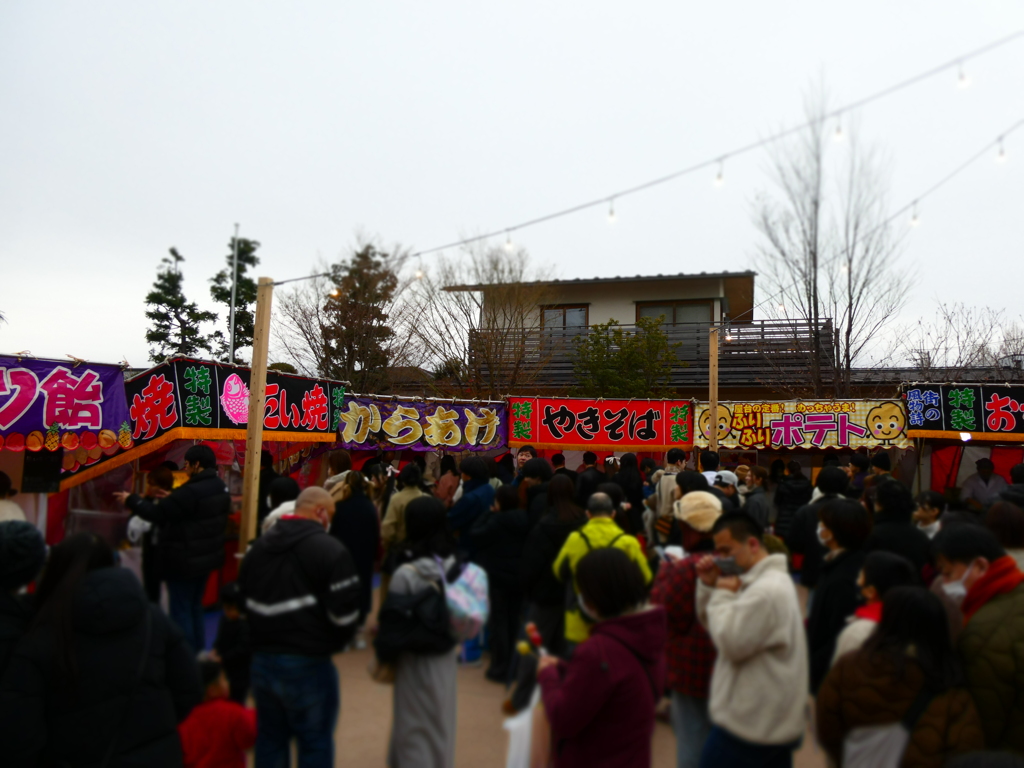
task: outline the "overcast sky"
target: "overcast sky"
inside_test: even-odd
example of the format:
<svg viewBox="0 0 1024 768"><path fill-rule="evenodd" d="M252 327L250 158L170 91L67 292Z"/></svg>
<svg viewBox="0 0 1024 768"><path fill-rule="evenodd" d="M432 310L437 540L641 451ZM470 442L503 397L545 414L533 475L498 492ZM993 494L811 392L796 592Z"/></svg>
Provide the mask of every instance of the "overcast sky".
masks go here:
<svg viewBox="0 0 1024 768"><path fill-rule="evenodd" d="M306 274L318 257L337 258L360 232L420 250L560 209L719 155L802 119L802 95L817 76L825 75L835 104L845 104L1024 27L1021 2L746 2L740 3L482 2L38 2L7 0L0 5L0 312L0 350L146 364L144 300L162 255L173 245L186 257L187 294L209 306L208 278L222 267L235 221L262 246L259 273L281 279ZM711 169L617 202L615 225L597 208L515 234L539 263L554 264L561 278L750 268L757 236L750 221L753 196L768 185L763 151L727 162L724 187L715 188ZM983 160L923 204L903 257L915 280L906 318L930 314L937 298L1000 307L1018 316L1024 239L1024 129L1006 141L1007 163ZM912 200L1024 114L1024 38L967 64L970 88L957 89L955 69L863 108L858 115L864 139L879 143L891 159L893 208Z"/></svg>

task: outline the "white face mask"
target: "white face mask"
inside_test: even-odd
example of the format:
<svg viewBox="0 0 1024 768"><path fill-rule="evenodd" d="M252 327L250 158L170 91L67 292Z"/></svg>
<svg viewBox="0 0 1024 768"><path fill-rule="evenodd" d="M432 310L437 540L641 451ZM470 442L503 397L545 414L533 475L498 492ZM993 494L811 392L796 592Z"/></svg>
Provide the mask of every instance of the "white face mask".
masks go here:
<svg viewBox="0 0 1024 768"><path fill-rule="evenodd" d="M828 542L832 540L832 535L829 530L827 539L822 533L827 530L823 524L819 521L817 528L817 537L821 545L827 547Z"/></svg>
<svg viewBox="0 0 1024 768"><path fill-rule="evenodd" d="M581 612L586 620L590 622L595 622L599 620L599 617L592 612L586 604L581 594L578 594L578 602Z"/></svg>
<svg viewBox="0 0 1024 768"><path fill-rule="evenodd" d="M974 564L973 560L967 567L960 579L953 581L946 581L941 585L943 590L950 599L959 604L965 599L968 591L965 582Z"/></svg>

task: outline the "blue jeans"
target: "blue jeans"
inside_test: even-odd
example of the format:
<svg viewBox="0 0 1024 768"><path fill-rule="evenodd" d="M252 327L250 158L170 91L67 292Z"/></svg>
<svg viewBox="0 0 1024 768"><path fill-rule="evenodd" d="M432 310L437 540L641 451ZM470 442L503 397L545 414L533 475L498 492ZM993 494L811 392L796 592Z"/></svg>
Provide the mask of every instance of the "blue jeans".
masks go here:
<svg viewBox="0 0 1024 768"><path fill-rule="evenodd" d="M255 768L288 768L290 761L290 741L296 738L299 768L334 768L334 731L340 708L340 691L337 670L329 657L312 657L280 654L254 653L252 661L252 686L257 712L257 739L255 749Z"/></svg>
<svg viewBox="0 0 1024 768"><path fill-rule="evenodd" d="M170 618L179 628L195 653L205 650L206 644L204 618L202 602L209 574L198 579L178 580L166 580L168 592Z"/></svg>
<svg viewBox="0 0 1024 768"><path fill-rule="evenodd" d="M696 768L700 765L701 755L711 727L708 714L708 700L694 697L675 691L671 691L671 721L677 747L677 768Z"/></svg>
<svg viewBox="0 0 1024 768"><path fill-rule="evenodd" d="M781 745L764 745L751 743L738 738L719 726L712 725L701 757L700 768L721 768L725 766L732 768L792 768L793 752L800 742Z"/></svg>

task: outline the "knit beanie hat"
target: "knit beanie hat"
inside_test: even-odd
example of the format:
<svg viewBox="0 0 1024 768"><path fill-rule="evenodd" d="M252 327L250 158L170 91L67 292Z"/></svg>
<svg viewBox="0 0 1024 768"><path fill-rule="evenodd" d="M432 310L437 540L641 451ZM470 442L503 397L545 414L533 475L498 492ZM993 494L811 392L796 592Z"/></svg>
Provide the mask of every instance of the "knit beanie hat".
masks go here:
<svg viewBox="0 0 1024 768"><path fill-rule="evenodd" d="M0 523L0 589L11 591L28 585L40 572L45 564L46 554L46 547L42 536L33 524L23 521L9 521Z"/></svg>
<svg viewBox="0 0 1024 768"><path fill-rule="evenodd" d="M885 451L880 451L874 455L871 461L872 466L888 473L892 468L890 456Z"/></svg>
<svg viewBox="0 0 1024 768"><path fill-rule="evenodd" d="M675 517L699 532L706 533L710 531L722 513L722 507L720 499L715 495L705 491L694 491L687 494L674 503L673 510Z"/></svg>

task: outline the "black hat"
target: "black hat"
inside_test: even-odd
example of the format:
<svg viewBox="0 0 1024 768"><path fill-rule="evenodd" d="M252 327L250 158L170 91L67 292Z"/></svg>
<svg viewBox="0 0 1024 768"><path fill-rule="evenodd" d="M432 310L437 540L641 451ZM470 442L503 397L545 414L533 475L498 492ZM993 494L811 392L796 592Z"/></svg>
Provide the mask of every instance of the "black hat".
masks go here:
<svg viewBox="0 0 1024 768"><path fill-rule="evenodd" d="M532 478L541 480L543 482L547 482L552 478L553 472L551 466L545 458L534 458L526 461L522 468L522 476L525 478Z"/></svg>
<svg viewBox="0 0 1024 768"><path fill-rule="evenodd" d="M23 587L33 581L43 568L46 557L46 546L41 534L32 524L22 521L8 521L0 523L0 588L9 591Z"/></svg>
<svg viewBox="0 0 1024 768"><path fill-rule="evenodd" d="M872 466L888 473L892 469L891 460L887 452L881 451L874 455L871 461Z"/></svg>

